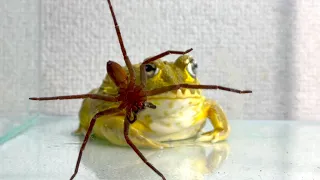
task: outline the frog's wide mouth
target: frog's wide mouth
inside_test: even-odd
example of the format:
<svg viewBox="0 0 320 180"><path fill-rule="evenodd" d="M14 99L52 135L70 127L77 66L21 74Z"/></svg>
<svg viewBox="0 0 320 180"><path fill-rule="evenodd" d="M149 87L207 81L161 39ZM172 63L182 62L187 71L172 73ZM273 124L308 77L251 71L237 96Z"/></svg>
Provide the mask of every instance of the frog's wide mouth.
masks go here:
<svg viewBox="0 0 320 180"><path fill-rule="evenodd" d="M197 89L189 89L181 88L183 89L174 90L170 91L160 94L152 96L148 96L148 99L177 99L194 98L201 98L201 90Z"/></svg>

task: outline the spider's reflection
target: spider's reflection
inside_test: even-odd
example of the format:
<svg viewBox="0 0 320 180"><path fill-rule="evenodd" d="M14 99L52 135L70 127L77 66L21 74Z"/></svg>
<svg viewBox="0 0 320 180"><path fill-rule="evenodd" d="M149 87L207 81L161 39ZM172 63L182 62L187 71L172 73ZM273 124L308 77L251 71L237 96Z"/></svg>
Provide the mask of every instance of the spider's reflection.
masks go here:
<svg viewBox="0 0 320 180"><path fill-rule="evenodd" d="M147 159L165 175L168 180L184 179L189 180L199 180L204 179L205 174L212 173L225 161L229 153L229 146L227 142L221 142L216 144L204 145L195 145L191 146L186 145L174 148L169 148L161 150L140 149ZM84 167L93 171L98 179L102 179L137 180L159 179L137 156L130 148L110 145L103 141L96 139L90 141L84 152L80 167L80 169ZM81 169L79 175L81 177Z"/></svg>

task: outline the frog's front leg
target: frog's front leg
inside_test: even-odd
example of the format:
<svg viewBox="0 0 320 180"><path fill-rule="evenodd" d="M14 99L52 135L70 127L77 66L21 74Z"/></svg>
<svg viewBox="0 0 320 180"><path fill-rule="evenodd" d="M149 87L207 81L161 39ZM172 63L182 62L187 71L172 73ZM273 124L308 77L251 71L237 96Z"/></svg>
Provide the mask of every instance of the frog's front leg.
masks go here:
<svg viewBox="0 0 320 180"><path fill-rule="evenodd" d="M213 143L225 140L229 135L230 131L230 128L226 115L220 105L216 103L217 102L210 100L206 100L205 105L207 110L208 118L209 118L212 125L213 125L214 129L213 131L206 132L200 135L200 137L196 140L199 141L206 142L210 141Z"/></svg>

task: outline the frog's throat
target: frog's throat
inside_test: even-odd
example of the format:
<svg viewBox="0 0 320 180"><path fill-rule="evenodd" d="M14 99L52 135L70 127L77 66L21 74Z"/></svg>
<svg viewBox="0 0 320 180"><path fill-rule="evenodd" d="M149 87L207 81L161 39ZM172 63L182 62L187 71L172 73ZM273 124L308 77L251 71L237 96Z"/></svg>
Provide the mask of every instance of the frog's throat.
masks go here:
<svg viewBox="0 0 320 180"><path fill-rule="evenodd" d="M201 90L195 89L179 89L177 90L169 91L164 93L152 96L148 96L148 99L178 99L195 98L200 98L202 97L201 92Z"/></svg>

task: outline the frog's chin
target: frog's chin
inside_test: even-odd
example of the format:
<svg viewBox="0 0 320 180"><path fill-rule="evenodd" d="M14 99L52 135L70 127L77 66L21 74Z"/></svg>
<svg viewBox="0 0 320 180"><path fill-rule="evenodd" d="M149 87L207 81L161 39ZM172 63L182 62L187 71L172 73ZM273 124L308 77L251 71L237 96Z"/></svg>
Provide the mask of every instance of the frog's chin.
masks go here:
<svg viewBox="0 0 320 180"><path fill-rule="evenodd" d="M201 92L201 90L195 89L177 89L179 90L174 90L163 93L158 95L150 96L149 95L148 99L178 99L195 98L200 98L202 97Z"/></svg>

